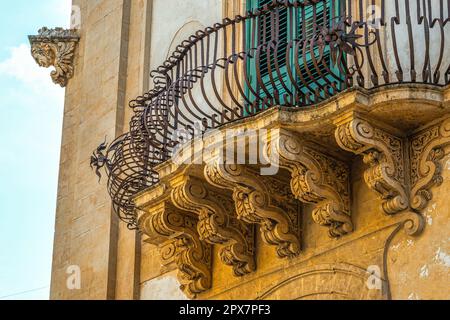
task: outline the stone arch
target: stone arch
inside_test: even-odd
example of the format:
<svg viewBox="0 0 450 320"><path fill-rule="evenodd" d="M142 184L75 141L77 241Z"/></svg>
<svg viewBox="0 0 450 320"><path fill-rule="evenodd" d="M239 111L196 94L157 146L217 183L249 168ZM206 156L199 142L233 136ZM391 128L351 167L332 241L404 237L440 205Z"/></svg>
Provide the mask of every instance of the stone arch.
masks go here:
<svg viewBox="0 0 450 320"><path fill-rule="evenodd" d="M369 274L365 269L349 264L324 264L322 265L312 266L301 269L299 273L282 281L276 285L267 289L256 299L261 300L358 300L384 300L386 297L383 290L369 289L367 285ZM386 288L386 282L382 279L382 287Z"/></svg>
<svg viewBox="0 0 450 320"><path fill-rule="evenodd" d="M167 51L166 55L166 59L170 57L170 56L175 50L177 46L181 44L181 42L187 39L192 35L194 35L197 31L202 30L206 28L200 21L196 20L191 20L183 25L175 34L172 39Z"/></svg>

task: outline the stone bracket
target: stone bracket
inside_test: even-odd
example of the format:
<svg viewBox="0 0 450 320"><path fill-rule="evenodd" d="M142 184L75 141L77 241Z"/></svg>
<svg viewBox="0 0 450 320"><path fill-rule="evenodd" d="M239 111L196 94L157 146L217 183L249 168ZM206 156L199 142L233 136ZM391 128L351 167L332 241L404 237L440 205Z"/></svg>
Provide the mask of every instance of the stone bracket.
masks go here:
<svg viewBox="0 0 450 320"><path fill-rule="evenodd" d="M188 212L180 210L172 205L168 196L165 193L161 198L154 202L148 210L142 209L138 209L138 222L139 228L144 234L148 236L147 242L159 246L162 259L165 265L170 261L174 261L178 269L178 279L181 285L180 288L189 298L194 298L199 294L211 288L211 258L212 250L210 245L200 240L197 230L198 218Z"/></svg>
<svg viewBox="0 0 450 320"><path fill-rule="evenodd" d="M325 226L329 228L329 235L332 237L340 237L354 230L350 212L350 190L349 183L350 169L345 163L335 159L303 143L291 132L281 129L276 133L272 136L271 141L268 145L268 154L273 160L278 161L280 166L288 169L291 173L291 191L297 199L305 203L314 204L313 217L314 221L320 225Z"/></svg>
<svg viewBox="0 0 450 320"><path fill-rule="evenodd" d="M74 68L73 63L76 46L80 39L76 30L70 28L69 30L60 28L50 29L44 27L38 31L38 35L29 36L29 40L31 45L31 52L33 57L39 66L47 68L52 66L56 69L51 72L51 77L54 83L58 84L62 87L65 87L74 74Z"/></svg>
<svg viewBox="0 0 450 320"><path fill-rule="evenodd" d="M278 256L283 258L296 256L300 253L299 209L294 198L285 196L278 200L274 195L290 194L287 192L281 192L286 185L282 183L277 184L273 177L264 177L242 165L236 165L222 164L220 160L216 159L211 159L205 166L204 173L207 180L210 184L220 188L224 188L232 191L237 215L238 219L250 224L255 224L259 225L263 241L270 245L276 246Z"/></svg>
<svg viewBox="0 0 450 320"><path fill-rule="evenodd" d="M406 210L409 205L409 201L407 189L407 181L405 175L405 158L404 139L396 136L362 118L356 113L353 112L335 121L337 128L335 134L337 142L341 148L354 154L363 156L364 163L368 164L369 168L364 172L364 178L368 186L373 190L378 193L383 202L382 206L385 213L391 215Z"/></svg>
<svg viewBox="0 0 450 320"><path fill-rule="evenodd" d="M223 263L233 267L234 275L241 276L253 272L256 268L255 258L254 228L250 225L244 223L236 218L234 207L231 197L226 195L198 178L182 175L171 179L171 186L172 188L171 197L173 204L179 208L196 214L199 218L197 229L201 239L211 244L217 244L226 245L220 251L220 257Z"/></svg>

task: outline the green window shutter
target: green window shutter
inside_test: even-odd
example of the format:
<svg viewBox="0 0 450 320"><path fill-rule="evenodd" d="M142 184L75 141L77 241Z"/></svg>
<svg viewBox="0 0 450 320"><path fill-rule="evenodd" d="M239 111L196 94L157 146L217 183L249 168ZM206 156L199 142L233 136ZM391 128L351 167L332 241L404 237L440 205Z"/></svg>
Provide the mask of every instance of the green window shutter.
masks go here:
<svg viewBox="0 0 450 320"><path fill-rule="evenodd" d="M310 39L314 32L314 12L313 6L308 6L304 13L300 8L295 14L296 20L294 32L289 31L289 11L282 6L279 10L279 15L280 25L278 38L279 42L277 50L277 58L280 74L275 71L275 51L272 47L269 58L266 52L261 52L259 65L262 82L257 80L256 67L256 60L253 56L253 61L249 63L248 73L252 87L258 92L260 97L266 97L274 99L276 102L282 105L287 103L284 97L286 93L290 95L311 94L319 87L323 87L334 80L332 75L329 75L327 68L337 75L336 69L331 66L331 60L330 53L328 49L324 52L324 61L329 61L329 66L326 66L322 63L318 64L318 68L315 67L314 58L317 62L319 58L319 54L318 50L314 50L314 56L311 56L311 50L306 50L304 59L302 49L299 53L299 62L301 74L297 73L293 63L294 61L294 49L292 49L291 57L292 61L286 61L286 53L287 47L291 34L298 39ZM271 31L271 14L269 13L258 19L261 37L258 39L259 43L265 43L270 44L271 40L275 40ZM331 0L326 1L318 3L315 7L317 25L331 24ZM273 2L271 0L247 0L248 10L254 10L262 7ZM296 86L292 83L291 78L288 76L287 65L289 63L293 78L296 79ZM247 40L247 47L252 48L252 42L249 29ZM246 92L251 101L254 96L247 88ZM253 42L254 48L258 45ZM302 92L296 92L298 88ZM326 9L326 15L323 14ZM262 101L259 102L261 107Z"/></svg>
<svg viewBox="0 0 450 320"><path fill-rule="evenodd" d="M303 54L302 49L299 54L299 63L301 71L301 75L298 75L298 80L302 86L302 92L306 94L309 93L313 93L316 88L321 87L321 88L334 82L339 90L340 81L336 81L336 76L340 80L339 72L338 68L333 66L331 60L331 55L328 45L324 51L322 60L326 63L321 62L319 63L320 54L318 49L313 50L313 56L310 49L304 55L306 59L301 57ZM304 15L304 23L302 14L299 14L299 39L304 40L306 34L306 39L310 39L314 33L314 10L312 5L306 8ZM331 20L332 16L332 5L331 0L325 0L327 1L320 2L315 6L316 22L317 26L330 26L332 22ZM339 7L337 4L335 10L336 10L335 15L339 16ZM315 59L317 67L313 64ZM329 71L333 72L331 75Z"/></svg>
<svg viewBox="0 0 450 320"><path fill-rule="evenodd" d="M275 54L275 49L270 51L270 63L267 53L263 53L261 61L261 74L264 84L272 97L277 90L280 102L283 105L283 95L287 92L281 81L286 85L287 80L286 61L286 53L288 42L288 11L285 9L280 9L278 13L279 24L280 26L278 37L279 42ZM272 40L276 40L276 36L272 39L271 28L272 30L271 19L271 15L269 14L265 17L269 23L266 23L266 37L265 42L269 44ZM272 0L259 0L259 7L263 7L264 5L272 2ZM277 60L281 75L281 79L274 69L276 69L275 56Z"/></svg>
<svg viewBox="0 0 450 320"><path fill-rule="evenodd" d="M259 44L265 44L270 45L272 41L278 39L278 45L275 53L275 48L270 48L270 56L265 49L260 53L260 61L259 65L262 84L257 80L256 66L251 66L249 72L251 80L252 86L259 92L259 96L263 98L265 97L272 98L278 97L280 105L285 103L283 97L286 92L286 86L289 90L291 86L286 69L286 52L289 39L288 20L288 11L284 8L280 8L277 15L272 15L268 13L258 19L258 28L260 28L260 35ZM272 0L248 0L248 10L253 10L264 7L266 5L272 3ZM279 19L280 23L280 27L278 32L278 36L272 32L272 19ZM280 74L275 71L276 67L276 63L278 63ZM249 49L252 44L249 44ZM275 92L279 93L276 96Z"/></svg>

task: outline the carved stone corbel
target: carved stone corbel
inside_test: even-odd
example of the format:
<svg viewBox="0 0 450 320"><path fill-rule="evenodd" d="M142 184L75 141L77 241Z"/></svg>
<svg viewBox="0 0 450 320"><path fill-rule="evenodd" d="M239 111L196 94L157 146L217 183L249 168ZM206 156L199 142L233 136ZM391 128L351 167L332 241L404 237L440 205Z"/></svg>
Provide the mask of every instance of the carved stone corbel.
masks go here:
<svg viewBox="0 0 450 320"><path fill-rule="evenodd" d="M254 230L253 226L243 223L236 218L234 207L232 200L212 186L206 186L204 182L197 178L183 175L171 181L172 190L171 194L172 202L179 208L187 211L196 213L199 218L197 229L201 239L211 244L217 244L226 245L220 251L220 257L223 263L233 267L234 275L241 276L253 272L256 268L254 252Z"/></svg>
<svg viewBox="0 0 450 320"><path fill-rule="evenodd" d="M199 294L211 288L211 257L212 251L210 245L200 240L197 230L198 218L194 215L173 206L170 202L168 197L165 198L152 205L150 210L138 210L138 222L139 230L143 232L148 237L147 242L159 246L162 259L165 264L171 261L175 262L178 269L178 279L181 285L180 288L189 298L194 298Z"/></svg>
<svg viewBox="0 0 450 320"><path fill-rule="evenodd" d="M420 211L424 209L432 198L431 188L442 183L443 179L441 174L442 172L442 166L441 161L445 155L445 148L450 146L450 118L446 118L432 126L412 136L410 145L411 165L411 183L412 187L411 196L411 207L416 210Z"/></svg>
<svg viewBox="0 0 450 320"><path fill-rule="evenodd" d="M329 227L329 235L332 237L339 237L353 231L353 226L350 213L349 169L346 164L310 147L305 145L292 133L286 130L280 130L277 135L273 137L269 147L269 153L270 157L279 157L279 165L291 171L291 188L292 192L297 199L305 203L316 204L313 213L313 219L317 224Z"/></svg>
<svg viewBox="0 0 450 320"><path fill-rule="evenodd" d="M370 166L364 173L364 177L367 184L370 188L379 194L383 202L382 206L385 213L391 215L403 211L409 207L409 203L405 175L405 169L404 144L403 139L391 134L361 118L356 114L353 113L342 119L336 121L337 128L335 134L337 142L342 149L349 151L357 155L363 155L363 161Z"/></svg>
<svg viewBox="0 0 450 320"><path fill-rule="evenodd" d="M54 65L55 70L51 72L51 77L54 83L58 84L62 87L66 86L69 79L73 77L74 71L73 60L76 46L79 41L79 37L76 30L72 29L67 30L61 28L49 29L44 27L38 31L38 35L34 36L29 36L29 40L31 45L31 52L33 57L39 66L47 68Z"/></svg>
<svg viewBox="0 0 450 320"><path fill-rule="evenodd" d="M288 193L282 191L284 185L281 183L276 184L275 180L260 176L243 165L237 165L221 164L219 160L209 161L204 170L205 176L209 183L220 188L225 188L232 191L237 215L240 220L252 224L258 224L264 241L268 244L277 246L277 253L279 257L292 257L298 255L300 251L299 230L299 210L295 199L284 196ZM281 199L277 199L274 195L282 197Z"/></svg>

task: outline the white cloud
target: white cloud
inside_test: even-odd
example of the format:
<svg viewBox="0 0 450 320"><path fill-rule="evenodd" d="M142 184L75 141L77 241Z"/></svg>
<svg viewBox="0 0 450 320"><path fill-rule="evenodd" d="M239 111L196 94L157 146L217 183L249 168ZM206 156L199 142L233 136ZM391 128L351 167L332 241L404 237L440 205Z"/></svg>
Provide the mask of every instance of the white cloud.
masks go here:
<svg viewBox="0 0 450 320"><path fill-rule="evenodd" d="M24 86L35 94L51 98L59 98L64 94L64 90L52 83L50 75L51 69L42 68L38 66L31 55L30 46L27 44L22 44L17 47L10 48L10 56L5 60L0 62L0 76L6 76L11 77L21 82Z"/></svg>
<svg viewBox="0 0 450 320"><path fill-rule="evenodd" d="M61 17L65 17L65 25L58 26L60 27L69 28L70 26L70 21L72 6L72 0L55 0L52 4L52 8L53 14Z"/></svg>
<svg viewBox="0 0 450 320"><path fill-rule="evenodd" d="M50 75L52 69L39 67L32 57L29 44L23 44L9 49L10 53L6 59L0 62L0 81L3 85L0 89L0 112L1 116L0 123L0 136L7 136L15 138L0 140L0 147L8 151L4 159L0 160L1 165L18 163L21 158L17 149L18 142L33 138L33 143L29 145L30 152L45 152L57 159L60 142L61 119L64 103L64 96L65 90L52 82ZM16 130L18 125L22 130Z"/></svg>

